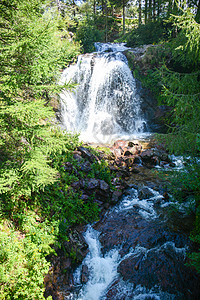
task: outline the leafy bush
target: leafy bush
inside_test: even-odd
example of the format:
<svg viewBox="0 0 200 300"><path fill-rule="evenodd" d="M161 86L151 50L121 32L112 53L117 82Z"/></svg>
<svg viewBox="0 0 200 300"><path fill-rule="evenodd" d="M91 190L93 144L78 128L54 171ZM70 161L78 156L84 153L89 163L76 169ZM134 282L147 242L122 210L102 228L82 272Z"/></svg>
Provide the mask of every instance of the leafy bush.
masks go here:
<svg viewBox="0 0 200 300"><path fill-rule="evenodd" d="M1 295L1 299L9 300L16 299L45 299L43 295L44 291L44 275L48 273L50 264L46 261L45 256L53 252L53 249L49 246L54 243L55 237L52 233L53 227L46 222L38 222L38 216L33 213L28 213L21 218L21 228L23 233L16 231L5 223L0 223L0 275Z"/></svg>
<svg viewBox="0 0 200 300"><path fill-rule="evenodd" d="M95 51L94 42L101 42L103 39L103 32L100 31L97 27L95 23L92 19L86 18L86 19L79 23L76 33L76 40L80 42L83 48L84 53L89 53Z"/></svg>
<svg viewBox="0 0 200 300"><path fill-rule="evenodd" d="M1 81L0 84L0 157L1 163L0 178L0 193L10 193L10 196L17 198L21 196L30 196L31 191L44 187L45 185L55 181L57 171L51 167L49 157L52 152L61 151L69 141L69 135L64 135L59 129L52 125L52 120L54 117L54 113L43 98L44 95L49 95L56 92L61 89L56 83L61 68L78 53L78 49L77 45L61 39L61 34L58 30L58 17L48 9L48 1L42 1L36 0L24 1L13 1L11 6L7 0L0 3L1 15L0 30L2 38L0 41L0 58L2 65L0 72Z"/></svg>
<svg viewBox="0 0 200 300"><path fill-rule="evenodd" d="M168 39L170 34L167 25L164 25L164 23L159 21L155 21L157 22L151 22L144 25L145 24L143 24L129 32L117 40L121 42L126 42L128 47L133 47L140 46L146 44L154 44Z"/></svg>

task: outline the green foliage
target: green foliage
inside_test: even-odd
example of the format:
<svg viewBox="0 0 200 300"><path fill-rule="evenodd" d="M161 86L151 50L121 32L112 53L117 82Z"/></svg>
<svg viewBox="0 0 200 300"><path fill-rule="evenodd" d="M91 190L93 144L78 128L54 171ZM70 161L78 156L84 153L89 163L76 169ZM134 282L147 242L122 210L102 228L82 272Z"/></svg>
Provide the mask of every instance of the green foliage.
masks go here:
<svg viewBox="0 0 200 300"><path fill-rule="evenodd" d="M94 46L94 42L100 42L104 39L103 38L104 33L99 30L96 25L94 21L94 19L87 17L89 18L86 18L79 23L76 33L76 38L81 44L83 48L84 53L92 52L95 50Z"/></svg>
<svg viewBox="0 0 200 300"><path fill-rule="evenodd" d="M141 25L123 36L117 41L122 42L126 42L128 47L134 47L146 44L153 44L166 40L169 36L169 32L167 26L162 22L159 21L155 22L151 22L144 25L144 24Z"/></svg>
<svg viewBox="0 0 200 300"><path fill-rule="evenodd" d="M44 299L43 292L44 294L44 275L48 272L50 264L46 261L45 256L53 252L52 248L50 246L54 241L54 237L51 233L53 228L46 222L39 223L38 216L32 213L28 213L21 218L21 226L23 233L18 232L13 229L8 227L5 223L1 223L0 228L0 271L1 299L9 300L14 299Z"/></svg>
<svg viewBox="0 0 200 300"><path fill-rule="evenodd" d="M200 50L199 52L200 44L200 24L195 21L195 17L194 15L189 8L185 11L182 12L184 13L180 16L175 16L174 14L171 18L171 22L172 20L174 26L176 26L180 30L180 34L177 40L178 40L180 44L175 48L176 56L177 60L179 55L180 57L180 61L184 64L189 62L191 64L195 66L199 66L200 60Z"/></svg>
<svg viewBox="0 0 200 300"><path fill-rule="evenodd" d="M57 83L61 68L67 65L79 52L79 46L64 38L61 29L60 17L57 13L55 8L49 4L49 1L31 0L13 1L5 0L0 2L0 58L1 62L0 77L0 199L1 216L7 221L1 223L0 244L0 299L44 299L44 275L49 271L49 264L45 257L53 252L51 245L56 242L59 232L59 220L46 218L50 215L41 214L42 208L32 194L56 182L58 178L59 170L53 165L52 158L55 154L59 155L62 151L69 152L78 144L78 137L61 131L55 123L53 110L48 105L50 97L62 89Z"/></svg>
<svg viewBox="0 0 200 300"><path fill-rule="evenodd" d="M174 198L177 201L181 204L185 204L188 209L188 213L195 213L195 221L194 228L190 236L191 240L199 247L200 243L200 179L199 181L200 175L200 167L198 159L193 159L189 158L184 160L184 169L180 171L174 171L168 172L167 176L168 180L168 187ZM188 255L190 259L189 265L195 267L198 273L200 273L200 252L194 252Z"/></svg>
<svg viewBox="0 0 200 300"><path fill-rule="evenodd" d="M174 16L175 23L181 31L175 42L172 43L172 49L173 59L171 63L171 70L164 65L160 70L162 78L163 90L162 95L164 100L167 105L173 108L172 117L170 121L170 133L167 137L167 143L170 150L179 153L183 153L184 151L188 151L194 154L199 151L198 137L200 133L200 83L199 78L200 74L199 70L200 58L199 54L200 32L200 25L194 20L194 16L187 10L182 16ZM178 72L172 68L176 68L179 63Z"/></svg>
<svg viewBox="0 0 200 300"><path fill-rule="evenodd" d="M26 196L30 195L32 191L43 187L47 184L54 182L56 178L57 171L51 167L49 156L52 152L60 151L65 148L71 138L68 134L63 134L59 129L52 125L54 114L52 110L42 98L45 94L49 98L50 94L54 93L61 89L56 83L59 73L60 68L67 64L78 52L78 46L66 40L61 40L61 32L58 31L58 24L59 16L47 6L49 2L36 0L24 1L14 1L11 6L8 1L1 2L0 7L1 12L0 25L1 38L0 43L0 56L1 62L0 79L0 126L1 130L0 139L1 168L0 193L8 193L13 197L17 198L22 195Z"/></svg>
<svg viewBox="0 0 200 300"><path fill-rule="evenodd" d="M194 243L198 244L199 247L198 252L194 252L189 255L190 261L190 265L192 265L197 271L200 275L200 192L199 195L199 200L198 204L199 204L197 208L196 213L195 227L192 233L190 238Z"/></svg>

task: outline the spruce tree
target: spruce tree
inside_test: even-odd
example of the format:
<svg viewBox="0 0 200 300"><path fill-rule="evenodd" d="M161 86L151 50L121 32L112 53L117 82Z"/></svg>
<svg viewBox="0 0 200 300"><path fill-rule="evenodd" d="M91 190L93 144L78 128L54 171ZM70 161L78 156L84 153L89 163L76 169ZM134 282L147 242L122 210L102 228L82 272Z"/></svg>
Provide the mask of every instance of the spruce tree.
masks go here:
<svg viewBox="0 0 200 300"><path fill-rule="evenodd" d="M0 74L0 161L1 165L0 174L0 193L8 193L15 197L30 195L31 191L36 190L56 180L57 171L51 167L50 154L70 146L72 140L70 136L61 132L53 123L54 113L51 107L47 106L47 100L44 96L50 97L52 93L58 91L57 79L59 74L59 70L67 64L78 52L78 47L67 40L61 40L61 34L58 30L59 18L57 14L57 10L49 4L46 0L15 1L3 0L0 5L0 33L1 37L0 42L0 59L1 63Z"/></svg>

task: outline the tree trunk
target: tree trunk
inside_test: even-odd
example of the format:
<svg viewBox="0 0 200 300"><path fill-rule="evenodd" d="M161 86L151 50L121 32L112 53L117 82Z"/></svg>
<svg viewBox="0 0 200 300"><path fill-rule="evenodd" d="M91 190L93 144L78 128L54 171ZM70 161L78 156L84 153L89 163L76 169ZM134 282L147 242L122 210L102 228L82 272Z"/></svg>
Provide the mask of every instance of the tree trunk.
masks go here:
<svg viewBox="0 0 200 300"><path fill-rule="evenodd" d="M148 14L148 21L151 22L152 20L152 0L149 0Z"/></svg>
<svg viewBox="0 0 200 300"><path fill-rule="evenodd" d="M104 15L104 6L105 4L103 0L101 1L102 5L102 15Z"/></svg>
<svg viewBox="0 0 200 300"><path fill-rule="evenodd" d="M145 24L147 24L147 9L148 5L147 1L149 0L145 0L145 12L144 10L145 16Z"/></svg>
<svg viewBox="0 0 200 300"><path fill-rule="evenodd" d="M160 0L158 0L157 5L157 19L161 18L160 17Z"/></svg>
<svg viewBox="0 0 200 300"><path fill-rule="evenodd" d="M123 34L125 34L125 1L123 0Z"/></svg>
<svg viewBox="0 0 200 300"><path fill-rule="evenodd" d="M138 11L139 15L139 19L138 22L139 20L139 24L140 26L142 22L141 13L142 13L141 8L141 0L139 0L139 10Z"/></svg>
<svg viewBox="0 0 200 300"><path fill-rule="evenodd" d="M156 0L153 0L153 20L155 23L156 19Z"/></svg>
<svg viewBox="0 0 200 300"><path fill-rule="evenodd" d="M106 18L106 22L105 27L106 25L105 36L105 42L108 42L108 11L107 4L107 0L106 0L105 5Z"/></svg>
<svg viewBox="0 0 200 300"><path fill-rule="evenodd" d="M93 5L93 14L96 15L96 0L94 0Z"/></svg>
<svg viewBox="0 0 200 300"><path fill-rule="evenodd" d="M198 2L197 8L197 12L195 18L196 22L199 23L200 23L200 0Z"/></svg>

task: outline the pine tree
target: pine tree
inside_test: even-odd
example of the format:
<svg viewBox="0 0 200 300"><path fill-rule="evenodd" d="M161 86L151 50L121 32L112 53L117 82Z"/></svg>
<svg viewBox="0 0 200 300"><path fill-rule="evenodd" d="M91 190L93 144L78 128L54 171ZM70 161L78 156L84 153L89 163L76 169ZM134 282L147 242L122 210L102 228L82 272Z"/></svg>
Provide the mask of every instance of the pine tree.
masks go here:
<svg viewBox="0 0 200 300"><path fill-rule="evenodd" d="M179 31L179 35L173 43L173 59L176 70L171 69L171 70L164 66L162 69L163 93L166 103L173 108L171 123L171 129L167 139L171 150L177 152L182 152L187 151L195 153L200 150L199 147L200 123L200 73L199 69L200 63L200 25L195 20L195 15L189 11L191 10L185 10L181 16L172 16L172 20Z"/></svg>
<svg viewBox="0 0 200 300"><path fill-rule="evenodd" d="M78 53L78 47L65 40L60 39L61 34L58 30L58 18L56 9L50 6L46 0L15 1L3 0L0 5L0 32L1 36L0 43L0 59L1 63L0 74L0 159L1 166L0 175L0 193L9 193L15 198L24 195L29 195L32 191L42 187L56 180L57 171L51 167L50 154L63 149L70 146L72 138L68 135L65 135L53 125L54 114L52 109L48 106L44 96L48 94L48 97L58 89L57 80L60 68L67 64L70 59Z"/></svg>

